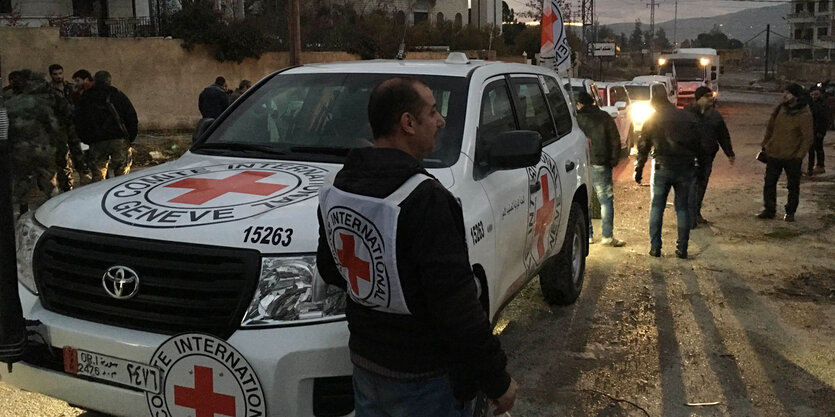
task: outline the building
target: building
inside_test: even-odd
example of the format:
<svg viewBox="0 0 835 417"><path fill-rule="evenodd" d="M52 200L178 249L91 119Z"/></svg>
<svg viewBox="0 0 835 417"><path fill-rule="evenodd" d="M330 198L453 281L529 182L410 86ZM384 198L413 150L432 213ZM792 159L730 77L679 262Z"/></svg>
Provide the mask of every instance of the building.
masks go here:
<svg viewBox="0 0 835 417"><path fill-rule="evenodd" d="M436 24L440 22L452 22L459 25L468 24L468 0L436 0L434 7L427 0L354 0L349 2L354 4L356 10L361 13L379 9L385 10L392 13L399 22L407 22L412 25L427 21L431 24ZM332 0L341 3L345 0Z"/></svg>
<svg viewBox="0 0 835 417"><path fill-rule="evenodd" d="M791 58L806 60L829 60L835 57L835 37L833 37L833 18L835 18L835 0L820 0L816 1L806 0L792 0L790 13L786 17L790 27L790 38L786 43L786 48L789 52Z"/></svg>
<svg viewBox="0 0 835 417"><path fill-rule="evenodd" d="M153 30L150 17L155 0L0 0L0 26L32 27L51 26L60 26L62 35L69 36L149 36Z"/></svg>
<svg viewBox="0 0 835 417"><path fill-rule="evenodd" d="M478 28L496 27L501 31L502 23L502 0L471 0L470 18L469 23Z"/></svg>

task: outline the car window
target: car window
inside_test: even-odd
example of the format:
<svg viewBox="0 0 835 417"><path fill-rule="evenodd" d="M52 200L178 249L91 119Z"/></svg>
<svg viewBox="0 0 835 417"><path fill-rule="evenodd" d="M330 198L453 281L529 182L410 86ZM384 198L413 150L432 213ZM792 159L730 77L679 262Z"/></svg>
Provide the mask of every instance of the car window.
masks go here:
<svg viewBox="0 0 835 417"><path fill-rule="evenodd" d="M649 86L645 85L629 85L625 87L627 90L631 100L650 100L650 90Z"/></svg>
<svg viewBox="0 0 835 417"><path fill-rule="evenodd" d="M367 115L368 102L372 89L381 82L397 74L340 73L336 74L278 74L238 105L209 136L206 141L194 146L199 153L201 146L209 145L215 150L228 143L266 146L287 158L336 163L334 154L342 159L351 148L372 146L373 137ZM466 106L467 83L464 77L414 76L432 88L438 110L446 120L446 127L441 131L435 151L423 161L427 167L440 167L453 165L460 154Z"/></svg>
<svg viewBox="0 0 835 417"><path fill-rule="evenodd" d="M500 133L517 129L507 85L505 79L490 82L485 88L482 96L479 126L479 140L490 139L494 137Z"/></svg>
<svg viewBox="0 0 835 417"><path fill-rule="evenodd" d="M655 84L651 86L652 90L652 96L662 96L666 97L667 95L667 90L664 86L663 84Z"/></svg>
<svg viewBox="0 0 835 417"><path fill-rule="evenodd" d="M570 133L572 129L572 124L571 111L557 81L553 77L544 76L545 84L546 96L555 120L558 133L560 137Z"/></svg>
<svg viewBox="0 0 835 417"><path fill-rule="evenodd" d="M601 87L597 89L600 96L601 101L605 107L609 105L609 98L610 98L607 93L607 89L605 87Z"/></svg>
<svg viewBox="0 0 835 417"><path fill-rule="evenodd" d="M511 84L512 88L518 100L518 115L521 128L539 132L544 142L557 138L556 130L545 98L539 85L539 79L532 77L524 77L522 78L511 78Z"/></svg>

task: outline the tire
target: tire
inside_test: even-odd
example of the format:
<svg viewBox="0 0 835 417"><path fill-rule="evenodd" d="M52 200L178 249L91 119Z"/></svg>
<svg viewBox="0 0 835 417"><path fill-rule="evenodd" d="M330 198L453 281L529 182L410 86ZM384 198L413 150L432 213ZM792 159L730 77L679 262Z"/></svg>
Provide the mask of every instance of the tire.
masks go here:
<svg viewBox="0 0 835 417"><path fill-rule="evenodd" d="M580 295L584 279L584 274L588 240L587 235L588 226L583 212L579 204L574 202L571 207L565 239L560 253L546 260L539 274L540 286L547 303L555 305L571 305Z"/></svg>

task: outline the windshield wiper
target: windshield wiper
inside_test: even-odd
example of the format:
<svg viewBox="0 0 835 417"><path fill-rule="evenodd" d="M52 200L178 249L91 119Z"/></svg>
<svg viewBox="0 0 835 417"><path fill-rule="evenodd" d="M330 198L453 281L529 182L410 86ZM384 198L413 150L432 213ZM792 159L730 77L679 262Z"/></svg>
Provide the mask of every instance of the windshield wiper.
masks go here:
<svg viewBox="0 0 835 417"><path fill-rule="evenodd" d="M352 148L340 147L324 147L302 146L297 146L289 148L290 152L331 155L344 157L350 152Z"/></svg>
<svg viewBox="0 0 835 417"><path fill-rule="evenodd" d="M218 143L205 143L200 145L193 149L195 151L208 151L212 153L223 151L242 152L255 152L261 154L271 155L275 156L286 155L286 152L270 145L236 142L220 142Z"/></svg>

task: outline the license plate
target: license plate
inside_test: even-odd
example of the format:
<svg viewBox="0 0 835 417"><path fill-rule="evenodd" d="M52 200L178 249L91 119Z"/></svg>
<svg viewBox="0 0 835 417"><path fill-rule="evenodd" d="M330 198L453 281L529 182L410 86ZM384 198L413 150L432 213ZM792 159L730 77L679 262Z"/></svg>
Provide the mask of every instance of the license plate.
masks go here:
<svg viewBox="0 0 835 417"><path fill-rule="evenodd" d="M135 362L70 347L63 347L64 369L67 373L136 389L159 394L161 370L158 368Z"/></svg>

